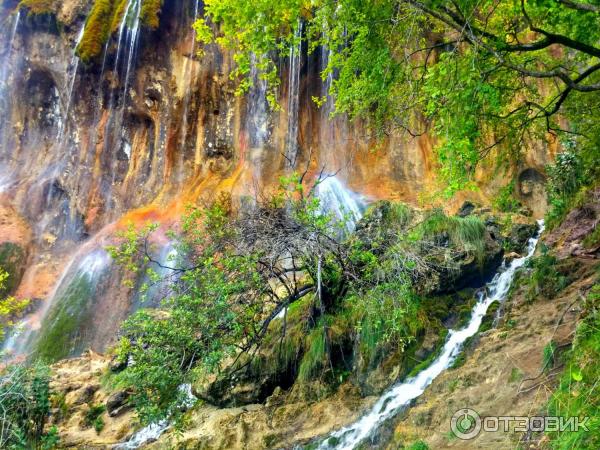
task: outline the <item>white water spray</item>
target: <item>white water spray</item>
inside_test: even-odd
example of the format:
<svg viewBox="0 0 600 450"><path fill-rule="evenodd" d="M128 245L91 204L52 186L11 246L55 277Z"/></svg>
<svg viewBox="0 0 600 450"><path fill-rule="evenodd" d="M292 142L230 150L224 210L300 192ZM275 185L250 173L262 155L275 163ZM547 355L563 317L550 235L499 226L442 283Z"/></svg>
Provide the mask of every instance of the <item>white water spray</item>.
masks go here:
<svg viewBox="0 0 600 450"><path fill-rule="evenodd" d="M15 38L18 27L20 21L21 13L21 9L18 10L14 16L13 22L7 48L4 59L0 68L0 88L4 89L6 81L8 74L8 69L9 65Z"/></svg>
<svg viewBox="0 0 600 450"><path fill-rule="evenodd" d="M80 60L77 54L77 50L83 38L85 30L85 22L77 36L73 50L71 61L69 66L71 71L70 75L67 81L67 93L65 105L65 110L59 131L59 142L61 141L67 124L70 111L74 87L78 71Z"/></svg>
<svg viewBox="0 0 600 450"><path fill-rule="evenodd" d="M122 450L134 450L146 444L156 441L164 432L170 428L170 423L166 418L156 423L151 424L143 428L136 433L127 441L114 447L115 449ZM181 384L178 389L180 392L184 394L184 398L178 406L179 408L188 409L192 407L198 399L193 395L190 384Z"/></svg>
<svg viewBox="0 0 600 450"><path fill-rule="evenodd" d="M79 254L74 257L64 271L48 300L43 303L40 309L22 321L11 335L5 342L1 353L9 357L25 353L33 342L35 336L46 319L52 307L64 297L68 295L74 280L84 279L91 286L95 289L104 274L112 261L108 253L102 249L95 249L84 255ZM53 324L44 324L50 326Z"/></svg>
<svg viewBox="0 0 600 450"><path fill-rule="evenodd" d="M346 188L342 182L336 176L328 176L320 181L316 188L316 193L320 201L320 208L322 213L332 213L336 219L343 223L347 232L353 231L357 223L362 217L365 206L365 202L362 197Z"/></svg>
<svg viewBox="0 0 600 450"><path fill-rule="evenodd" d="M433 381L438 376L451 365L462 350L462 346L466 339L476 334L486 313L489 306L496 301L503 301L508 293L517 269L523 266L533 255L540 236L544 229L544 222L539 220L539 230L537 235L528 241L528 251L526 256L512 260L507 266L504 262L499 271L492 280L486 286L473 309L470 321L465 328L458 330L450 330L445 344L440 355L434 360L432 364L417 375L393 387L384 394L369 411L356 422L333 433L319 446L319 450L353 450L371 436L384 421L394 416L401 408L405 407L414 399L420 396ZM328 444L331 437L334 443Z"/></svg>

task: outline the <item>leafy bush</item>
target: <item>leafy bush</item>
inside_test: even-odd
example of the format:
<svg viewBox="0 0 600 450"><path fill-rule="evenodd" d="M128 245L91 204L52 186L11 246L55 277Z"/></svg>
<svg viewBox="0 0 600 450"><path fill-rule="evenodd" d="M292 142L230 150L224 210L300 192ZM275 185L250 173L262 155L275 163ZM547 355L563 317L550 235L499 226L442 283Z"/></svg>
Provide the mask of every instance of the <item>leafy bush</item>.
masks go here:
<svg viewBox="0 0 600 450"><path fill-rule="evenodd" d="M575 151L576 143L568 141L563 144L567 150L557 155L554 164L547 167L548 180L547 189L549 205L549 210L546 216L547 228L551 229L559 225L567 214L572 208L581 206L586 200L586 193L595 187L600 179L600 166L597 162L600 158L600 131L594 129L596 142L582 147Z"/></svg>
<svg viewBox="0 0 600 450"><path fill-rule="evenodd" d="M557 258L550 254L547 247L542 245L542 252L540 256L531 259L528 264L533 270L529 279L527 297L529 301L533 301L541 295L546 298L550 298L555 295L567 286L569 280L563 274L558 271L557 266L558 263Z"/></svg>
<svg viewBox="0 0 600 450"><path fill-rule="evenodd" d="M407 447L406 446L406 450L429 450L430 448L424 441L420 440L418 440L413 443Z"/></svg>
<svg viewBox="0 0 600 450"><path fill-rule="evenodd" d="M497 195L492 202L494 208L502 212L508 213L511 212L515 212L522 206L520 201L514 197L515 184L514 180L504 187L500 189Z"/></svg>
<svg viewBox="0 0 600 450"><path fill-rule="evenodd" d="M6 330L10 327L14 325L14 318L18 315L23 312L25 308L29 305L29 301L24 299L17 299L11 296L9 296L4 298L0 297L0 342L3 341ZM9 278L9 274L0 268L0 292L4 292L4 287L7 280Z"/></svg>
<svg viewBox="0 0 600 450"><path fill-rule="evenodd" d="M20 365L10 365L0 373L0 448L7 448L19 450L35 449L48 450L55 448L58 444L58 436L56 427L45 430L50 413L50 372L48 367L38 364L31 367L27 367Z"/></svg>

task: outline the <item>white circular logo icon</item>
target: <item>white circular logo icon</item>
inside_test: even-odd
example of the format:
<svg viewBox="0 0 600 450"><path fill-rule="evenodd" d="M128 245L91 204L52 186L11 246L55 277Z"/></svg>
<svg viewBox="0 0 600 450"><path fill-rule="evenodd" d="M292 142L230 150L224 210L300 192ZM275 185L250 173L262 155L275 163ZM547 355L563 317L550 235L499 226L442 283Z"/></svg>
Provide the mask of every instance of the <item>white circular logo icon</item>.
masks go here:
<svg viewBox="0 0 600 450"><path fill-rule="evenodd" d="M482 426L482 422L478 413L471 409L465 408L455 412L451 419L451 430L457 437L463 440L467 440L475 438L480 433Z"/></svg>

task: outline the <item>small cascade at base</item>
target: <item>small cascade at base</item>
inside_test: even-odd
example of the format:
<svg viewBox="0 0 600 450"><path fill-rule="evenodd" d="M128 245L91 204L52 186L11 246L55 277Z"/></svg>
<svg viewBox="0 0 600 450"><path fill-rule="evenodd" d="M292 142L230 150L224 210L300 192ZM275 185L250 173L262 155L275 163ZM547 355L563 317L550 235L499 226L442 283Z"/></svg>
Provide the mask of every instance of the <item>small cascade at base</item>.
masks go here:
<svg viewBox="0 0 600 450"><path fill-rule="evenodd" d="M334 215L334 218L342 222L347 232L352 232L363 214L366 204L365 200L359 195L347 189L343 183L336 177L330 175L322 179L318 184L316 188L316 194L320 201L320 208L322 213L330 213Z"/></svg>
<svg viewBox="0 0 600 450"><path fill-rule="evenodd" d="M153 423L141 429L133 435L130 439L123 443L112 447L118 450L133 450L139 448L144 445L155 441L166 431L171 427L170 423L166 418L156 423ZM181 384L178 389L185 396L178 406L178 407L186 410L192 407L198 399L192 394L192 389L190 384Z"/></svg>
<svg viewBox="0 0 600 450"><path fill-rule="evenodd" d="M432 382L437 377L452 364L461 351L463 343L470 337L477 333L489 306L496 301L503 302L510 288L517 269L523 266L533 255L544 227L543 221L538 221L539 229L537 235L528 241L528 250L526 256L512 260L509 264L503 263L495 277L485 287L481 292L478 300L473 309L471 319L465 328L458 330L450 330L445 344L440 354L431 365L414 377L396 385L382 395L372 408L356 422L333 433L320 444L319 450L350 450L356 448L373 434L383 422L392 417L415 398L419 397Z"/></svg>

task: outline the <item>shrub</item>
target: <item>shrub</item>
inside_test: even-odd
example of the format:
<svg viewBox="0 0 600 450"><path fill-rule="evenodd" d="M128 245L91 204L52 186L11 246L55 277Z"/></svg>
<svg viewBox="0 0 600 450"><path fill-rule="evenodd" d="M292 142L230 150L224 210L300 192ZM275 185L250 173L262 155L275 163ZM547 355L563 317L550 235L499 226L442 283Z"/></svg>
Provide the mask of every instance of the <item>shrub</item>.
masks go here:
<svg viewBox="0 0 600 450"><path fill-rule="evenodd" d="M555 295L567 286L568 280L565 276L558 271L557 266L558 262L556 258L548 252L548 248L542 244L542 254L530 260L529 265L533 270L529 279L529 286L527 294L528 301L533 301L540 295L546 298L550 298Z"/></svg>
<svg viewBox="0 0 600 450"><path fill-rule="evenodd" d="M32 367L27 367L20 365L10 365L0 373L0 448L23 449L38 449L47 450L55 448L58 443L58 436L56 428L52 427L46 431L45 427L50 414L50 372L48 367L37 363Z"/></svg>

